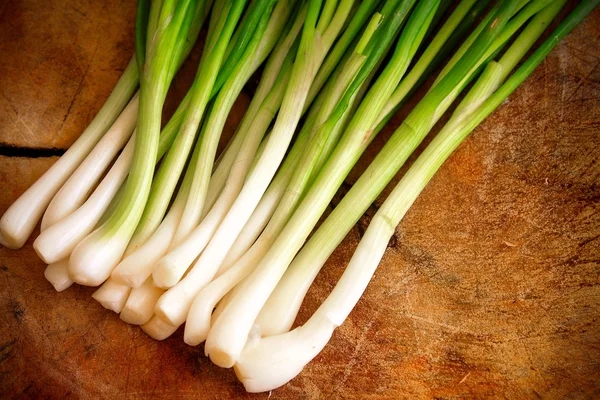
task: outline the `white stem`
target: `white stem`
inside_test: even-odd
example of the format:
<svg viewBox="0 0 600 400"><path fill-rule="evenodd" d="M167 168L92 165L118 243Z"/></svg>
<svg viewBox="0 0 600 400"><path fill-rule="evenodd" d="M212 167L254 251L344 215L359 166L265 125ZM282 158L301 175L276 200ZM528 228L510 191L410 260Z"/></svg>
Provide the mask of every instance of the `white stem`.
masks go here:
<svg viewBox="0 0 600 400"><path fill-rule="evenodd" d="M141 287L133 288L120 314L120 319L127 323L138 325L142 325L148 322L152 318L155 304L164 291L154 285L151 278L148 278Z"/></svg>
<svg viewBox="0 0 600 400"><path fill-rule="evenodd" d="M102 230L97 229L80 241L71 254L69 261L69 274L76 283L86 286L97 286L101 284L109 278L112 271L120 261L127 246L129 237L123 237L123 235L112 235L108 238L103 236Z"/></svg>
<svg viewBox="0 0 600 400"><path fill-rule="evenodd" d="M194 346L198 345L206 340L210 327L211 316L216 304L220 299L230 288L229 282L222 279L217 279L204 288L200 292L194 301L187 316L184 333L184 342L189 345Z"/></svg>
<svg viewBox="0 0 600 400"><path fill-rule="evenodd" d="M293 174L293 168L288 168L278 173L261 199L257 207L231 247L217 273L217 277L226 271L247 252L257 239L268 223L275 211Z"/></svg>
<svg viewBox="0 0 600 400"><path fill-rule="evenodd" d="M186 195L178 195L174 203L164 219L156 230L147 241L118 264L111 274L112 279L123 284L136 288L142 285L152 273L158 262L167 252L181 218L185 204Z"/></svg>
<svg viewBox="0 0 600 400"><path fill-rule="evenodd" d="M220 221L218 213L211 210L196 229L191 232L181 244L161 258L152 272L153 278L157 286L166 289L173 287L178 283L191 265L209 241Z"/></svg>
<svg viewBox="0 0 600 400"><path fill-rule="evenodd" d="M125 145L130 137L136 125L139 101L139 95L136 94L111 127L53 198L45 212L41 224L41 232L69 215L82 205L94 187L117 154Z"/></svg>
<svg viewBox="0 0 600 400"><path fill-rule="evenodd" d="M135 138L134 134L108 173L93 193L81 207L67 217L42 232L35 241L33 246L39 256L47 263L52 263L68 257L79 243L93 230L127 176L133 156Z"/></svg>
<svg viewBox="0 0 600 400"><path fill-rule="evenodd" d="M300 373L305 365L313 359L325 346L330 339L336 326L325 318L317 318L313 317L305 325L285 334L267 337L254 341L249 342L234 367L235 373L248 392L254 393L270 391L283 385L288 382Z"/></svg>
<svg viewBox="0 0 600 400"><path fill-rule="evenodd" d="M182 277L196 258L204 249L234 202L242 187L246 176L261 141L282 100L284 88L287 81L287 69L282 78L267 97L249 127L239 151L235 159L225 186L218 199L201 223L176 247L165 256L158 264L153 273L154 282L160 287L167 288L174 286Z"/></svg>
<svg viewBox="0 0 600 400"><path fill-rule="evenodd" d="M304 325L289 332L248 342L234 367L236 374L249 392L262 392L272 390L288 382L300 373L306 364L319 354L330 339L334 329L343 323L364 292L386 249L389 239L395 231L388 218L376 215L366 232L344 273L327 299Z"/></svg>
<svg viewBox="0 0 600 400"><path fill-rule="evenodd" d="M258 239L243 256L236 261L197 295L191 308L187 316L186 333L186 337L189 337L189 342L185 339L187 343L204 341L210 325L210 314L217 303L226 294L243 279L253 271L269 249L276 238L280 230L277 226L272 226L270 224Z"/></svg>
<svg viewBox="0 0 600 400"><path fill-rule="evenodd" d="M242 281L235 286L235 287L222 297L222 298L217 304L212 314L210 323L212 327L215 323L235 294L243 287L244 281Z"/></svg>
<svg viewBox="0 0 600 400"><path fill-rule="evenodd" d="M92 294L92 297L100 303L104 307L117 313L120 313L124 306L132 288L116 283L109 279Z"/></svg>
<svg viewBox="0 0 600 400"><path fill-rule="evenodd" d="M155 314L146 324L141 325L141 329L149 336L156 340L163 340L167 338L173 334L179 327L170 325L157 316Z"/></svg>
<svg viewBox="0 0 600 400"><path fill-rule="evenodd" d="M153 278L159 287L164 287L165 282L170 283L177 280L176 284L169 289L159 300L154 312L172 325L180 325L184 323L194 299L201 289L212 281L217 271L220 261L213 264L202 263L206 259L215 259L218 255L219 248L212 248L209 245L196 261L183 280L178 280L185 272L175 260L181 261L184 257L176 258L179 254L172 252L162 259L153 273ZM270 241L266 239L259 245L253 247L254 251L239 259L240 267L232 273L233 278L240 274L240 279L247 275L255 266L268 249ZM193 257L192 247L185 249L181 246L177 249L182 252L186 249L188 257ZM207 218L211 216L210 212Z"/></svg>
<svg viewBox="0 0 600 400"><path fill-rule="evenodd" d="M44 274L45 278L51 283L57 292L61 292L71 286L73 283L68 274L68 259L64 259L49 265L45 268Z"/></svg>
<svg viewBox="0 0 600 400"><path fill-rule="evenodd" d="M289 331L295 320L304 298L312 283L326 260L317 260L313 259L307 260L302 259L302 255L306 254L301 251L290 265L256 318L255 324L260 327L261 334L265 336L271 336L281 334Z"/></svg>
<svg viewBox="0 0 600 400"><path fill-rule="evenodd" d="M251 273L266 250L264 250L259 246L253 246L241 259L237 261L233 267L229 269L202 289L195 298L188 313L185 327L184 340L188 345L197 345L206 340L211 324L211 315L217 303L247 276Z"/></svg>
<svg viewBox="0 0 600 400"><path fill-rule="evenodd" d="M228 176L232 166L239 151L243 140L243 134L236 132L232 140L216 162L216 167L212 173L206 197L205 208L204 208L202 217L204 217L213 206L218 198L225 185Z"/></svg>

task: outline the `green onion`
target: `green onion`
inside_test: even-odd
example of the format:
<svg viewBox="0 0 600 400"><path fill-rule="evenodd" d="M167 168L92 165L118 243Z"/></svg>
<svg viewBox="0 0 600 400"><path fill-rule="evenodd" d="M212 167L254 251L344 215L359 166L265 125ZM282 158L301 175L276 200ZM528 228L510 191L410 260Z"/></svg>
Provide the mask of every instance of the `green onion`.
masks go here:
<svg viewBox="0 0 600 400"><path fill-rule="evenodd" d="M250 139L246 139L247 132L249 131L249 127L262 104L272 89L275 82L279 77L280 71L297 37L302 27L306 14L306 3L298 11L291 14L296 16L289 20L280 40L266 64L257 89L237 131L218 161L218 165L214 171L209 184L209 188L206 200L206 206L203 211L207 211L212 208L223 189L230 173L232 165L236 162L240 148L243 148L243 142ZM173 243L177 244L184 238L176 238Z"/></svg>
<svg viewBox="0 0 600 400"><path fill-rule="evenodd" d="M196 4L194 0L183 0L177 3L173 0L165 0L162 6L157 31L157 38L147 50L144 67L144 72L140 78L140 99L137 131L132 164L125 190L116 210L106 222L78 244L71 254L69 261L69 272L74 281L86 285L96 285L104 281L119 261L140 219L150 191L158 150L162 108L172 76L169 71L174 49L178 40L185 40L192 21L193 13L187 11Z"/></svg>
<svg viewBox="0 0 600 400"><path fill-rule="evenodd" d="M225 85L218 97L215 109L229 109L244 83L272 49L273 45L289 15L287 2L280 2L270 19L269 26L265 23L255 31L255 36L231 78ZM155 238L153 234L148 241L129 256L113 271L113 276L135 287L140 285L152 272L156 263L167 251L172 241L176 231L173 226L177 227L180 223L183 213L183 208L176 219L171 212L168 220L165 218L159 228L161 232ZM211 127L206 133L211 132L215 135L219 132L225 122L223 113L215 113L210 116L206 124ZM197 176L194 164L184 178L188 183L188 196L191 189L193 179ZM155 283L160 287L166 286L157 279L155 274ZM181 207L178 195L177 208L185 207L185 199ZM198 152L193 160L202 156ZM266 125L271 121L267 118ZM225 101L228 105L222 105ZM214 120L219 117L219 121Z"/></svg>
<svg viewBox="0 0 600 400"><path fill-rule="evenodd" d="M111 273L111 277L115 282L129 286L133 288L137 288L144 284L144 283L150 275L157 261L165 254L174 235L181 218L189 192L191 184L191 175L185 177L183 182L175 199L167 214L159 226L144 244L128 255L119 263Z"/></svg>
<svg viewBox="0 0 600 400"><path fill-rule="evenodd" d="M220 0L138 0L135 27L135 55L104 106L74 146L6 211L0 222L0 243L15 248L23 245L44 211L40 234L32 246L47 265L44 275L58 292L76 283L98 286L91 298L158 341L168 338L186 321L183 341L192 346L205 341L205 353L217 366L232 367L249 392L269 391L293 379L325 346L335 330L349 315L372 278L397 225L437 171L466 137L522 83L561 39L600 3L596 0L583 0L538 50L530 51L567 0L458 0ZM307 291L332 252L454 103L450 118L396 185L373 218L335 289L304 325L290 330ZM395 113L439 67L436 79L335 208L324 218L332 199L362 154ZM161 131L163 105L173 78L191 50L210 11L205 44L192 86L168 122ZM217 159L217 147L234 102L264 62L259 84L235 132Z"/></svg>
<svg viewBox="0 0 600 400"><path fill-rule="evenodd" d="M291 327L300 306L302 300L316 275L329 256L364 212L418 145L424 136L412 134L409 128L403 134L398 130L388 142L388 146L394 146L392 150L387 150L389 162L385 166L387 173L376 173L382 181L377 185L372 187L371 183L351 189L355 196L360 196L361 201L342 200L346 206L342 208L336 208L295 258L271 295L257 319L257 324L265 334L275 334L285 332ZM474 65L479 66L487 59L491 49L497 49L510 38L505 32L516 32L515 25L511 19L486 51ZM481 22L488 25L492 19L489 15ZM456 86L460 90L465 87L467 80ZM524 23L527 19L519 18L520 24ZM480 33L484 29L480 26L476 31ZM477 68L472 68L468 75L473 76L472 71ZM465 49L457 51L464 55ZM459 60L454 59L450 61L454 64ZM455 98L458 92L448 98ZM520 12L525 12L530 13L525 9ZM394 109L393 105L387 109Z"/></svg>
<svg viewBox="0 0 600 400"><path fill-rule="evenodd" d="M336 77L326 89L323 104L317 108L315 124L306 125L312 133L308 135L307 149L303 152L303 159L297 164L295 173L271 221L264 232L250 250L233 268L240 272L231 272L216 280L227 281L222 284L213 281L198 294L188 314L184 339L187 344L196 345L205 340L210 322L210 314L216 303L224 293L237 283L267 250L293 211L315 169L320 168L317 164L322 152L326 152L336 143L344 121L342 116L331 123L328 119L365 62L368 58L361 53L374 32L381 18L381 14L375 14L358 45L356 50L349 59ZM220 290L208 289L215 283L222 286ZM212 293L209 297L205 297L202 293ZM348 116L348 110L344 110L344 117ZM350 97L355 97L353 92Z"/></svg>
<svg viewBox="0 0 600 400"><path fill-rule="evenodd" d="M339 143L284 229L251 275L245 280L243 289L235 295L212 327L208 335L205 348L212 361L221 366L232 366L241 352L255 318L295 253L309 234L345 177L366 147L377 116L403 76L423 37L439 3L433 0L420 1L404 27L393 56L358 108ZM369 43L374 49L374 55L385 50L386 43L393 38L414 3L405 1L398 5L394 2L387 2L383 9L391 8L390 18L381 27L380 39Z"/></svg>
<svg viewBox="0 0 600 400"><path fill-rule="evenodd" d="M117 154L126 144L133 132L136 124L139 100L139 96L135 95L116 120L92 150L55 195L45 211L41 224L41 232L69 215L79 208L85 201L96 184Z"/></svg>
<svg viewBox="0 0 600 400"><path fill-rule="evenodd" d="M290 332L262 339L248 346L236 367L236 373L243 382L247 390L253 392L272 390L293 378L327 343L334 329L343 322L362 294L373 274L399 221L436 171L463 139L513 92L544 58L558 42L563 37L593 9L600 1L587 1L582 3L555 32L513 75L500 89L494 90L544 30L566 1L555 1L535 17L511 47L510 54L499 61L489 63L484 72L448 123L417 160L377 212L343 275L331 294L306 324Z"/></svg>
<svg viewBox="0 0 600 400"><path fill-rule="evenodd" d="M134 138L132 137L107 174L88 199L76 210L61 218L59 222L55 223L43 230L34 243L34 248L40 257L47 263L53 263L68 257L77 244L91 232L104 214L128 175L133 155ZM159 143L157 160L161 158L173 143L186 110L189 105L190 93L188 92L167 124L162 130ZM78 181L86 177L91 181L95 180L90 176L100 173L98 157L105 153L106 147L102 146L98 153L95 149L79 167L67 183L73 188L70 184L71 179ZM183 58L189 53L205 17L200 3L195 12L195 19L185 44L186 48L178 63L183 63ZM70 190L66 189L69 196L77 196ZM114 203L111 213L116 210L117 203ZM61 192L60 201L64 197ZM109 218L105 218L103 223ZM66 202L62 204L70 204Z"/></svg>
<svg viewBox="0 0 600 400"><path fill-rule="evenodd" d="M152 317L154 313L153 309L156 302L164 291L154 285L152 279L148 279L140 286L132 289L119 315L120 319L127 323L137 325L142 325L148 322Z"/></svg>
<svg viewBox="0 0 600 400"><path fill-rule="evenodd" d="M196 136L197 130L209 100L212 89L222 63L226 49L245 4L245 0L228 1L219 17L213 36L209 38L198 69L190 94L190 102L175 141L162 163L152 183L152 188L140 222L129 244L127 252L130 253L147 240L161 222L172 195L186 162ZM184 212L185 220L196 221ZM226 117L228 113L228 108L224 108L222 112Z"/></svg>
<svg viewBox="0 0 600 400"><path fill-rule="evenodd" d="M156 340L163 340L167 338L173 334L178 328L178 327L170 325L165 322L155 314L149 321L141 326L142 330L149 336Z"/></svg>
<svg viewBox="0 0 600 400"><path fill-rule="evenodd" d="M184 320L193 298L204 285L210 282L232 244L261 198L284 156L300 118L311 83L328 51L337 37L351 9L352 0L341 0L331 21L323 31L317 30L318 15L321 9L321 1L311 0L309 5L300 43L286 92L283 99L281 108L262 155L248 176L238 197L199 259L186 277L164 294L159 300L154 312L165 321L174 326L180 325Z"/></svg>
<svg viewBox="0 0 600 400"><path fill-rule="evenodd" d="M44 273L45 278L49 281L57 292L61 292L71 286L73 282L68 275L68 259L64 259L60 261L48 265L45 270Z"/></svg>
<svg viewBox="0 0 600 400"><path fill-rule="evenodd" d="M135 57L133 57L106 102L91 123L82 134L63 156L18 199L11 206L4 214L0 222L0 244L10 248L21 248L31 234L35 226L55 195L115 122L130 100L139 82L138 70ZM189 54L199 32L206 11L210 6L211 1L199 1L195 22L187 38L183 43L180 59L180 64ZM60 217L67 215L74 209L72 204L64 210L54 210L60 213L56 216L49 216L49 220L44 224L44 228L61 219ZM64 196L72 202L76 197ZM94 179L89 178L93 185ZM160 6L160 0L155 2ZM96 172L100 169L98 164Z"/></svg>
<svg viewBox="0 0 600 400"><path fill-rule="evenodd" d="M176 238L191 237L195 231L202 216L211 172L220 135L221 129L224 125L227 114L245 83L264 60L273 48L286 22L289 9L287 2L279 3L271 18L270 13L266 13L257 28L247 50L237 64L233 75L234 79L230 80L223 89L225 94L219 97L209 118L206 122L200 139L195 148L192 162L195 163L194 176L191 192L179 227L176 234ZM198 244L198 250L187 265L181 265L184 272L202 248Z"/></svg>
<svg viewBox="0 0 600 400"><path fill-rule="evenodd" d="M92 298L100 303L103 307L116 313L120 313L124 306L131 291L130 287L121 285L115 282L111 279L107 279L92 295Z"/></svg>
<svg viewBox="0 0 600 400"><path fill-rule="evenodd" d="M245 136L242 147L235 160L223 190L216 202L199 225L180 243L176 246L157 263L153 271L153 280L159 287L166 288L172 287L178 282L197 256L201 252L235 199L242 186L251 162L261 139L275 115L283 97L284 91L288 81L291 64L291 57L287 57L287 62L281 67L280 78L275 83L271 91L259 109Z"/></svg>

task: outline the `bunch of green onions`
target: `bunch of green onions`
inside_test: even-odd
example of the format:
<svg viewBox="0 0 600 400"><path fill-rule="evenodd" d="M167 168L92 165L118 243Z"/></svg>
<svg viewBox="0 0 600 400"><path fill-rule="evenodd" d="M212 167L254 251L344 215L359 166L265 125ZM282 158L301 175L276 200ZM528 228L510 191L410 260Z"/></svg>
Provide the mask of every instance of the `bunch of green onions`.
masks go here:
<svg viewBox="0 0 600 400"><path fill-rule="evenodd" d="M73 146L5 212L0 221L0 244L15 249L23 246L41 219L41 231L32 246L47 265L45 276L58 292L74 284L100 287L92 296L127 323L138 325L150 336L161 341L185 324L184 342L194 346L204 342L206 355L220 367L232 367L249 392L269 391L290 381L320 352L360 298L379 263L394 230L427 183L460 143L531 74L555 45L593 10L600 0L584 0L532 54L525 59L567 0L446 1L442 0L251 0L139 0L135 34L135 54L104 106ZM305 324L290 330L310 285L332 252L465 89L469 88L441 130L411 166L376 213L335 289ZM399 108L439 69L427 93L406 117L343 199L315 230L335 194L366 148ZM173 77L193 47L206 19L208 23L205 45L194 82L174 114L161 130L163 105ZM226 149L217 158L217 147L234 102L252 76L261 70L261 77L250 104Z"/></svg>

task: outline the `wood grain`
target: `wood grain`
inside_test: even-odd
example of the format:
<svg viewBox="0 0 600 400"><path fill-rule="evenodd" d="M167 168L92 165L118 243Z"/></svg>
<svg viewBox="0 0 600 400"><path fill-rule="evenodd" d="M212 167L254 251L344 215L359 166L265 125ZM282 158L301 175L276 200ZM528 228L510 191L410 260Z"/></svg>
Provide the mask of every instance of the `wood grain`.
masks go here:
<svg viewBox="0 0 600 400"><path fill-rule="evenodd" d="M94 289L75 286L57 295L43 277L44 266L31 248L31 240L21 251L0 250L0 398L185 398L360 399L501 398L588 399L600 397L600 71L600 14L598 10L566 38L533 74L447 161L402 221L375 276L360 302L321 354L295 380L270 394L247 395L231 371L214 367L203 355L203 348L184 345L181 331L163 342L152 341L139 328L127 325L90 298ZM43 7L32 1L24 0L0 4L0 144L31 148L67 148L98 110L131 55L134 3L51 0ZM308 294L298 322L305 321L332 289L347 263L368 221L385 197L385 192L336 250ZM55 158L0 157L0 212L53 163ZM369 149L338 194L339 199L402 119L400 113ZM167 109L171 111L191 79L200 54L197 48L170 96ZM232 132L248 102L248 95L241 95L226 131Z"/></svg>

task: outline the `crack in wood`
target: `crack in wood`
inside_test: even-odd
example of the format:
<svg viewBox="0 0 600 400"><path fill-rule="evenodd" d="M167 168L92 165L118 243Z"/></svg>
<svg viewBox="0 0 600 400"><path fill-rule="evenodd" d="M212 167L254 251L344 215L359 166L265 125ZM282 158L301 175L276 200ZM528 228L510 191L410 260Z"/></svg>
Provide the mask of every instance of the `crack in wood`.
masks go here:
<svg viewBox="0 0 600 400"><path fill-rule="evenodd" d="M62 156L66 151L65 149L57 148L48 148L26 147L20 147L4 144L0 144L0 156L9 157L34 158L42 158L47 157Z"/></svg>

